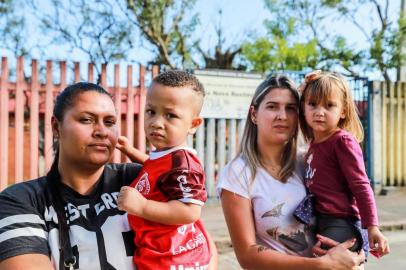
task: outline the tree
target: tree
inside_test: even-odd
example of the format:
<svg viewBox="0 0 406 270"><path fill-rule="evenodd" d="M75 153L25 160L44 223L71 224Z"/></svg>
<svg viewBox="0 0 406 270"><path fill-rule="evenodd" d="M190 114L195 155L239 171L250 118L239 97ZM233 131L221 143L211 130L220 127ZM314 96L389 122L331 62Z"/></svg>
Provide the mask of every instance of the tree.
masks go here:
<svg viewBox="0 0 406 270"><path fill-rule="evenodd" d="M284 68L284 64L290 69L300 69L306 67L315 68L329 69L340 67L347 75L356 76L368 70L379 70L385 80L390 81L389 71L393 69L399 67L405 57L401 52L402 45L405 41L406 29L405 19L400 19L396 22L389 15L389 1L364 0L355 2L348 0L322 0L318 1L300 0L296 1L280 0L265 0L266 6L274 18L265 22L268 32L268 36L244 45L243 53L254 68L261 68L267 70L278 68ZM331 25L338 20L351 24L357 28L366 40L367 49L357 48L342 35L338 34L331 30ZM359 22L361 10L369 9L373 21L377 22L377 26L369 31ZM262 49L269 50L268 57Z"/></svg>
<svg viewBox="0 0 406 270"><path fill-rule="evenodd" d="M133 40L133 27L127 20L118 14L114 6L114 2L106 1L97 1L73 0L69 1L55 0L50 0L50 8L48 13L42 10L38 2L33 5L37 12L37 17L41 22L43 32L52 37L50 43L62 45L68 45L71 51L75 50L79 50L88 56L90 62L95 64L96 71L98 75L98 83L100 83L101 75L100 66L116 60L126 59L127 52L134 47Z"/></svg>
<svg viewBox="0 0 406 270"><path fill-rule="evenodd" d="M373 69L378 69L383 77L387 82L391 81L389 74L389 71L400 67L405 62L405 56L402 52L402 47L405 41L406 35L406 21L400 12L397 22L395 18L390 18L389 9L390 1L388 0L383 1L369 0L358 1L358 5L352 5L353 2L348 0L326 0L323 5L336 10L347 20L357 27L368 42L369 54L367 55L371 60L368 64L369 67ZM374 27L368 32L360 22L358 14L360 10L367 8L371 10L371 14L378 25Z"/></svg>
<svg viewBox="0 0 406 270"><path fill-rule="evenodd" d="M125 0L126 6L123 10L131 22L140 29L143 36L149 43L155 47L156 53L156 57L152 62L153 64L164 65L168 66L172 68L188 65L197 65L191 57L191 52L193 45L190 40L193 33L199 21L197 14L192 14L192 8L194 7L196 0Z"/></svg>
<svg viewBox="0 0 406 270"><path fill-rule="evenodd" d="M300 22L292 15L287 15L287 12L282 12L287 6L288 2L282 4L277 1L270 0L265 2L267 8L273 16L272 19L263 21L267 30L267 36L258 38L250 42L243 43L242 54L249 64L249 68L255 71L264 72L268 72L274 70L302 70L309 67L315 68L319 59L319 53L317 49L317 42L312 39L301 41L297 38L300 33Z"/></svg>
<svg viewBox="0 0 406 270"><path fill-rule="evenodd" d="M21 5L21 1L15 0L4 0L0 2L0 36L2 36L2 41L0 44L0 48L7 50L18 56L24 56L28 54L30 49L27 46L27 37L26 22L25 18L21 12L21 9L17 9L16 7Z"/></svg>
<svg viewBox="0 0 406 270"><path fill-rule="evenodd" d="M234 59L241 53L242 49L242 44L235 44L230 46L226 49L224 49L224 44L227 43L223 33L222 18L222 12L221 8L218 12L218 21L216 25L214 25L216 36L217 42L213 49L206 50L202 48L200 40L196 41L196 49L200 54L203 58L204 62L204 68L213 69L226 69L230 70L235 69L245 69L245 67L240 64L238 67L235 67Z"/></svg>

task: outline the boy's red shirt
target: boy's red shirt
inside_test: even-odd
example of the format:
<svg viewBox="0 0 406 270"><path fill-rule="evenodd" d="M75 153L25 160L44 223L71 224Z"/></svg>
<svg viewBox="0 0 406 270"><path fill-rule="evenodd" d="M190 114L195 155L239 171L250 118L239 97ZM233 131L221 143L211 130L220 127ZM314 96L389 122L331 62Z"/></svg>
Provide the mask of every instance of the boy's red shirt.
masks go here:
<svg viewBox="0 0 406 270"><path fill-rule="evenodd" d="M208 264L210 259L210 251L205 230L200 220L190 224L176 225L166 225L146 220L132 215L128 215L129 223L135 233L135 239L136 249L134 257L134 261L139 269L181 269L187 267L200 267ZM204 185L205 177L202 167L197 157L193 154L191 149L179 149L151 154L151 158L145 162L143 168L131 185L144 195L144 197L150 200L165 202L172 200L178 200L184 203L191 203L202 205L207 200L207 196Z"/></svg>

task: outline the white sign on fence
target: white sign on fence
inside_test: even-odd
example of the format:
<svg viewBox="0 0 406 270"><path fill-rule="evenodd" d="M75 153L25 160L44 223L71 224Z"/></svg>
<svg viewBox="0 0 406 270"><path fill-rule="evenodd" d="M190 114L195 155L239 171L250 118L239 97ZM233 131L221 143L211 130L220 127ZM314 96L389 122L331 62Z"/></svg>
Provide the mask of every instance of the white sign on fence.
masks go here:
<svg viewBox="0 0 406 270"><path fill-rule="evenodd" d="M207 70L195 70L194 73L205 88L206 94L202 111L201 116L205 118L213 118L242 119L246 118L251 100L256 88L263 81L263 76L259 74L234 71Z"/></svg>

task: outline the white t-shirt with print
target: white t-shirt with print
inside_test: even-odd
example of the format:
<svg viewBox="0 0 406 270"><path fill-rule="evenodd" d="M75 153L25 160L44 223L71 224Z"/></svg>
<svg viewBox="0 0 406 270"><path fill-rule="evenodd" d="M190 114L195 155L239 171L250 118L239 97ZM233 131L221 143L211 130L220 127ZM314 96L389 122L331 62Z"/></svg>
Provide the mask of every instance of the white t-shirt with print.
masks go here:
<svg viewBox="0 0 406 270"><path fill-rule="evenodd" d="M258 168L254 182L250 181L250 170L243 158L239 157L227 164L225 168L221 171L217 189L218 195L224 189L251 200L255 222L257 244L262 245L287 254L303 256L310 256L310 252L314 242L313 234L308 227L298 222L292 215L297 206L306 195L306 191L298 169L285 183L275 179L262 168Z"/></svg>

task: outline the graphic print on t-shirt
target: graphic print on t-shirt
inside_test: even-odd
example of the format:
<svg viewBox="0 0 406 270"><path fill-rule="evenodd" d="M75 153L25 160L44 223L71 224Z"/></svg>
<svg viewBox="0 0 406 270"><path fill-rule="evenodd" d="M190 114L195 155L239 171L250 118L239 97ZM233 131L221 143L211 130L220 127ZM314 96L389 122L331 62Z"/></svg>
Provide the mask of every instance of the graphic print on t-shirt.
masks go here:
<svg viewBox="0 0 406 270"><path fill-rule="evenodd" d="M288 248L297 252L303 251L309 247L306 238L304 231L298 230L292 231L287 228L281 228L277 227L270 228L266 230L267 234L277 241L278 241ZM278 218L283 215L282 210L285 202L278 204L270 210L265 212L261 217L264 218Z"/></svg>
<svg viewBox="0 0 406 270"><path fill-rule="evenodd" d="M140 193L145 195L150 193L150 185L148 177L148 173L146 171L140 178L138 182L135 186L135 187Z"/></svg>
<svg viewBox="0 0 406 270"><path fill-rule="evenodd" d="M306 161L307 164L305 172L305 183L307 188L309 188L310 187L312 183L312 179L316 171L315 167L314 170L311 165L311 163L313 159L313 153L309 153L307 158Z"/></svg>

